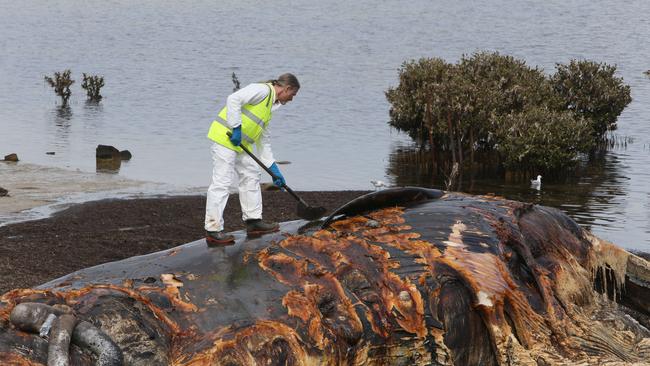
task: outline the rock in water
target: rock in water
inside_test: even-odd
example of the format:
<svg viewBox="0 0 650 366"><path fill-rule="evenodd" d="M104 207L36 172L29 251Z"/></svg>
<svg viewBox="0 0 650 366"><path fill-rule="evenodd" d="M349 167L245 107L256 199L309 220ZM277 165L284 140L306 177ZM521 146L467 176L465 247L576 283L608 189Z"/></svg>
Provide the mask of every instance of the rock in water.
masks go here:
<svg viewBox="0 0 650 366"><path fill-rule="evenodd" d="M4 189L5 188L0 187L0 197L3 197L8 195L8 190Z"/></svg>
<svg viewBox="0 0 650 366"><path fill-rule="evenodd" d="M120 151L120 158L123 160L130 160L132 157L132 155L129 150L124 150Z"/></svg>
<svg viewBox="0 0 650 366"><path fill-rule="evenodd" d="M12 153L10 154L9 154L4 157L4 161L14 162L18 162L19 161L18 157L16 153Z"/></svg>
<svg viewBox="0 0 650 366"><path fill-rule="evenodd" d="M93 325L119 348L127 365L518 365L633 364L650 360L650 265L646 261L590 234L558 210L519 202L425 190L391 188L359 198L336 211L320 229L304 229L305 220L282 224L282 232L246 240L244 232L236 232L236 245L211 249L201 240L168 250L86 269L35 288L13 290L0 297L0 363L27 364L31 362L47 363L47 342L35 334L24 333L10 324L9 315L18 303L33 302L68 309L80 323ZM71 346L70 357L74 364L95 364L97 357ZM38 324L53 310L43 310Z"/></svg>
<svg viewBox="0 0 650 366"><path fill-rule="evenodd" d="M96 149L96 158L99 159L121 159L120 152L118 149L112 146L108 145L98 145Z"/></svg>
<svg viewBox="0 0 650 366"><path fill-rule="evenodd" d="M108 145L98 145L96 149L96 167L97 171L110 172L116 172L120 169L122 160L126 160L130 159L130 153L127 149L121 152L116 148L112 146ZM128 159L126 158L128 155Z"/></svg>

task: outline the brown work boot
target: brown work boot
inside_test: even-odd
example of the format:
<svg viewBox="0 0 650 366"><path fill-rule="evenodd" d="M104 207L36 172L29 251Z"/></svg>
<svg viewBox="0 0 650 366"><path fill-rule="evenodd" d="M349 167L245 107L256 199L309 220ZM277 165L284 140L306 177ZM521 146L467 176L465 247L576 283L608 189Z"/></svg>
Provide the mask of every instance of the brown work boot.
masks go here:
<svg viewBox="0 0 650 366"><path fill-rule="evenodd" d="M221 246L230 245L235 243L235 239L233 235L227 234L223 231L206 231L206 241L209 246Z"/></svg>
<svg viewBox="0 0 650 366"><path fill-rule="evenodd" d="M279 223L269 223L265 222L260 219L251 219L246 221L246 228L248 236L257 236L262 235L268 233L275 232L279 230Z"/></svg>

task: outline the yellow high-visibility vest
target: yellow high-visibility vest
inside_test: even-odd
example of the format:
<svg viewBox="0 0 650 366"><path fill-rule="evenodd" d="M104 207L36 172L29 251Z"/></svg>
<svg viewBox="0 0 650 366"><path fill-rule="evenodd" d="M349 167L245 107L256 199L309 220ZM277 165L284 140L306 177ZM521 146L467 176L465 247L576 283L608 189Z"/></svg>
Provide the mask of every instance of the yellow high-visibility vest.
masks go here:
<svg viewBox="0 0 650 366"><path fill-rule="evenodd" d="M263 100L255 105L247 104L241 107L242 133L242 144L251 150L253 144L258 141L264 131L267 127L272 115L272 104L275 97L275 91L272 84L266 83L270 90L269 95ZM207 136L210 139L232 150L239 152L244 152L241 148L233 145L226 133L232 131L227 122L227 106L224 106L221 110L216 118L212 123Z"/></svg>

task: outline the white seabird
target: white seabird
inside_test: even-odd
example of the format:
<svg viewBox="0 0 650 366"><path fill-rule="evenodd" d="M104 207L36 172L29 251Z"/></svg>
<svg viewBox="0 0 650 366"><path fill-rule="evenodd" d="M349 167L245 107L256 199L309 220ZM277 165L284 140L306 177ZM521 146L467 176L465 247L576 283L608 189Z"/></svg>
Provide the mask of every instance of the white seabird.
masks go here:
<svg viewBox="0 0 650 366"><path fill-rule="evenodd" d="M542 176L541 175L537 175L537 178L533 180L530 181L531 187L532 188L539 190L541 187L541 180Z"/></svg>
<svg viewBox="0 0 650 366"><path fill-rule="evenodd" d="M371 180L370 182L375 188L375 190L377 190L383 187L388 187L388 185L384 182L380 180Z"/></svg>

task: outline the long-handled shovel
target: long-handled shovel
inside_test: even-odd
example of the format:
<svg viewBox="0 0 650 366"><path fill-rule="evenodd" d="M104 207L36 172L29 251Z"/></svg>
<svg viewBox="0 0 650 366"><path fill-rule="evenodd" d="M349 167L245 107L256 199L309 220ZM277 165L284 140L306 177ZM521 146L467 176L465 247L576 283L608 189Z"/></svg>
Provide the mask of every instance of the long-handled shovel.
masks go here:
<svg viewBox="0 0 650 366"><path fill-rule="evenodd" d="M301 218L311 221L322 217L326 210L324 207L314 207L310 206L289 187L285 183L281 186L297 200L297 215ZM243 150L261 167L272 177L274 182L278 177L275 176L272 171L263 164L248 148L243 145L238 146ZM230 138L231 134L232 133L228 132L227 134Z"/></svg>

